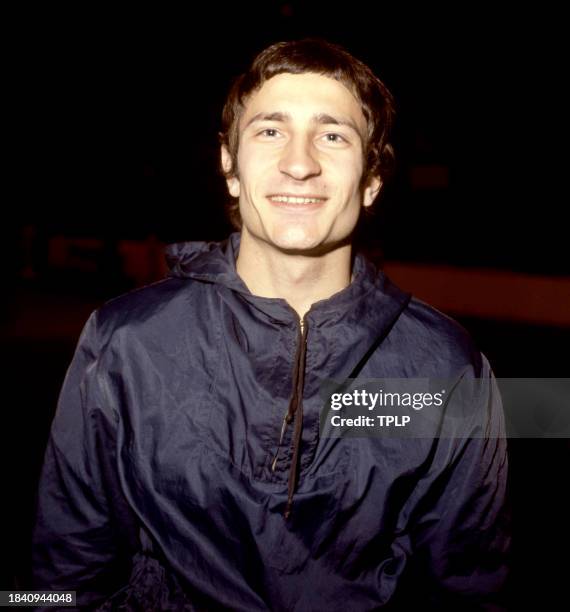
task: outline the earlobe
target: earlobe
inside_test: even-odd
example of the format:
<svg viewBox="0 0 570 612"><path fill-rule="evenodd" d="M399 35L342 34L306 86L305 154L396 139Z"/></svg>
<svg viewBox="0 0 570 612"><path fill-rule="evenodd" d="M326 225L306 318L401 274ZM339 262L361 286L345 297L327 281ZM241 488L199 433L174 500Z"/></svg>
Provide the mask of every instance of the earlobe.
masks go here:
<svg viewBox="0 0 570 612"><path fill-rule="evenodd" d="M363 200L363 206L367 207L371 206L378 194L382 186L382 180L378 177L372 177L369 181L367 187L365 188Z"/></svg>
<svg viewBox="0 0 570 612"><path fill-rule="evenodd" d="M232 178L227 179L226 183L227 181L228 190L231 196L235 198L239 198L240 194L240 185L239 181L236 177L232 177Z"/></svg>
<svg viewBox="0 0 570 612"><path fill-rule="evenodd" d="M232 197L238 198L240 194L240 184L238 178L234 176L226 178L226 182L229 192ZM231 160L230 154L225 145L222 145L221 150L221 162L224 173L229 173L232 165Z"/></svg>

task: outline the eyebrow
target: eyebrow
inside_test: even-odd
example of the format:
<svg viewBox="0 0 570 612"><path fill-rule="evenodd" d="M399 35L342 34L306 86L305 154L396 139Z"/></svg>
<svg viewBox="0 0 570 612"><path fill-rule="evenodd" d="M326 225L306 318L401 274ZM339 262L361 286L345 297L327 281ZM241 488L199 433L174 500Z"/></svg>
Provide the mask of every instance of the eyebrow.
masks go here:
<svg viewBox="0 0 570 612"><path fill-rule="evenodd" d="M345 118L334 117L326 113L318 113L320 114L313 115L311 119L312 122L320 125L341 125L349 127L353 130L362 138L362 135L355 122L351 119ZM258 113L251 118L244 127L244 130L252 124L256 122L264 121L287 122L291 120L291 115L285 112L278 111L269 113L262 112Z"/></svg>

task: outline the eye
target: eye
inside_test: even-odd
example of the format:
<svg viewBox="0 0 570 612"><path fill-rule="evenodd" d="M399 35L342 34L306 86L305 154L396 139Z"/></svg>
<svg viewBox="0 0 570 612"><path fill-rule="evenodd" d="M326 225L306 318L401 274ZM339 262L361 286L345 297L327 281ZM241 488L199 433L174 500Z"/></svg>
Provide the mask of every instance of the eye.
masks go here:
<svg viewBox="0 0 570 612"><path fill-rule="evenodd" d="M266 128L264 129L257 134L260 136L264 136L270 138L274 138L279 135L279 131L274 128Z"/></svg>
<svg viewBox="0 0 570 612"><path fill-rule="evenodd" d="M328 133L324 135L324 137L327 142L336 143L346 143L347 141L343 136L337 133Z"/></svg>

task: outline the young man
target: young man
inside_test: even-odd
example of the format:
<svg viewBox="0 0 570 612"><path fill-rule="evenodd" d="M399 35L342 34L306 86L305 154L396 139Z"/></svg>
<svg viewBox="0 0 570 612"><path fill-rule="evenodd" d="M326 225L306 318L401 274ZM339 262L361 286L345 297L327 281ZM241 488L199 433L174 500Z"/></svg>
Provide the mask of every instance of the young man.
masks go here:
<svg viewBox="0 0 570 612"><path fill-rule="evenodd" d="M352 247L353 231L364 208L371 206L388 175L393 158L389 137L393 114L393 98L369 68L338 47L316 39L276 44L263 51L234 85L224 108L221 159L230 195L235 199L232 214L242 229L223 243L183 243L169 246L169 278L107 302L89 317L64 383L50 437L41 482L34 545L36 588L75 590L81 604L111 609L364 610L422 605L422 609L481 609L494 604L505 578L508 541L504 511L507 462L501 407L490 367L460 325L401 291ZM417 438L321 437L322 381L353 378L440 378L466 388L485 416L485 421L450 420L443 409L437 427L454 435Z"/></svg>

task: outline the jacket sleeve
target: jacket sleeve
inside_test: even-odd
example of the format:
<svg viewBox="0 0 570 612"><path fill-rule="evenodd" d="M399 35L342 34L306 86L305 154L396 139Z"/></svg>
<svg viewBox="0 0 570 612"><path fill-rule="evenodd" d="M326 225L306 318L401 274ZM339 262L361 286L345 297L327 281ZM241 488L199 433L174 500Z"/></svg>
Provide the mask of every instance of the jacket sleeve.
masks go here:
<svg viewBox="0 0 570 612"><path fill-rule="evenodd" d="M125 575L128 570L129 529L121 529L122 510L115 500L120 499L116 474L116 428L118 412L111 404L105 392L97 334L97 310L90 316L83 330L63 383L49 437L38 489L36 521L32 539L32 574L33 588L37 590L75 590L79 607L90 606L106 598L126 581Z"/></svg>
<svg viewBox="0 0 570 612"><path fill-rule="evenodd" d="M461 379L454 390L455 397L448 405L439 439L435 440L432 458L421 497L413 512L411 534L411 570L404 588L412 593L423 610L506 610L506 582L508 575L510 540L510 507L507 494L508 458L503 409L498 386L486 358L482 356L481 374L478 378L467 375Z"/></svg>

